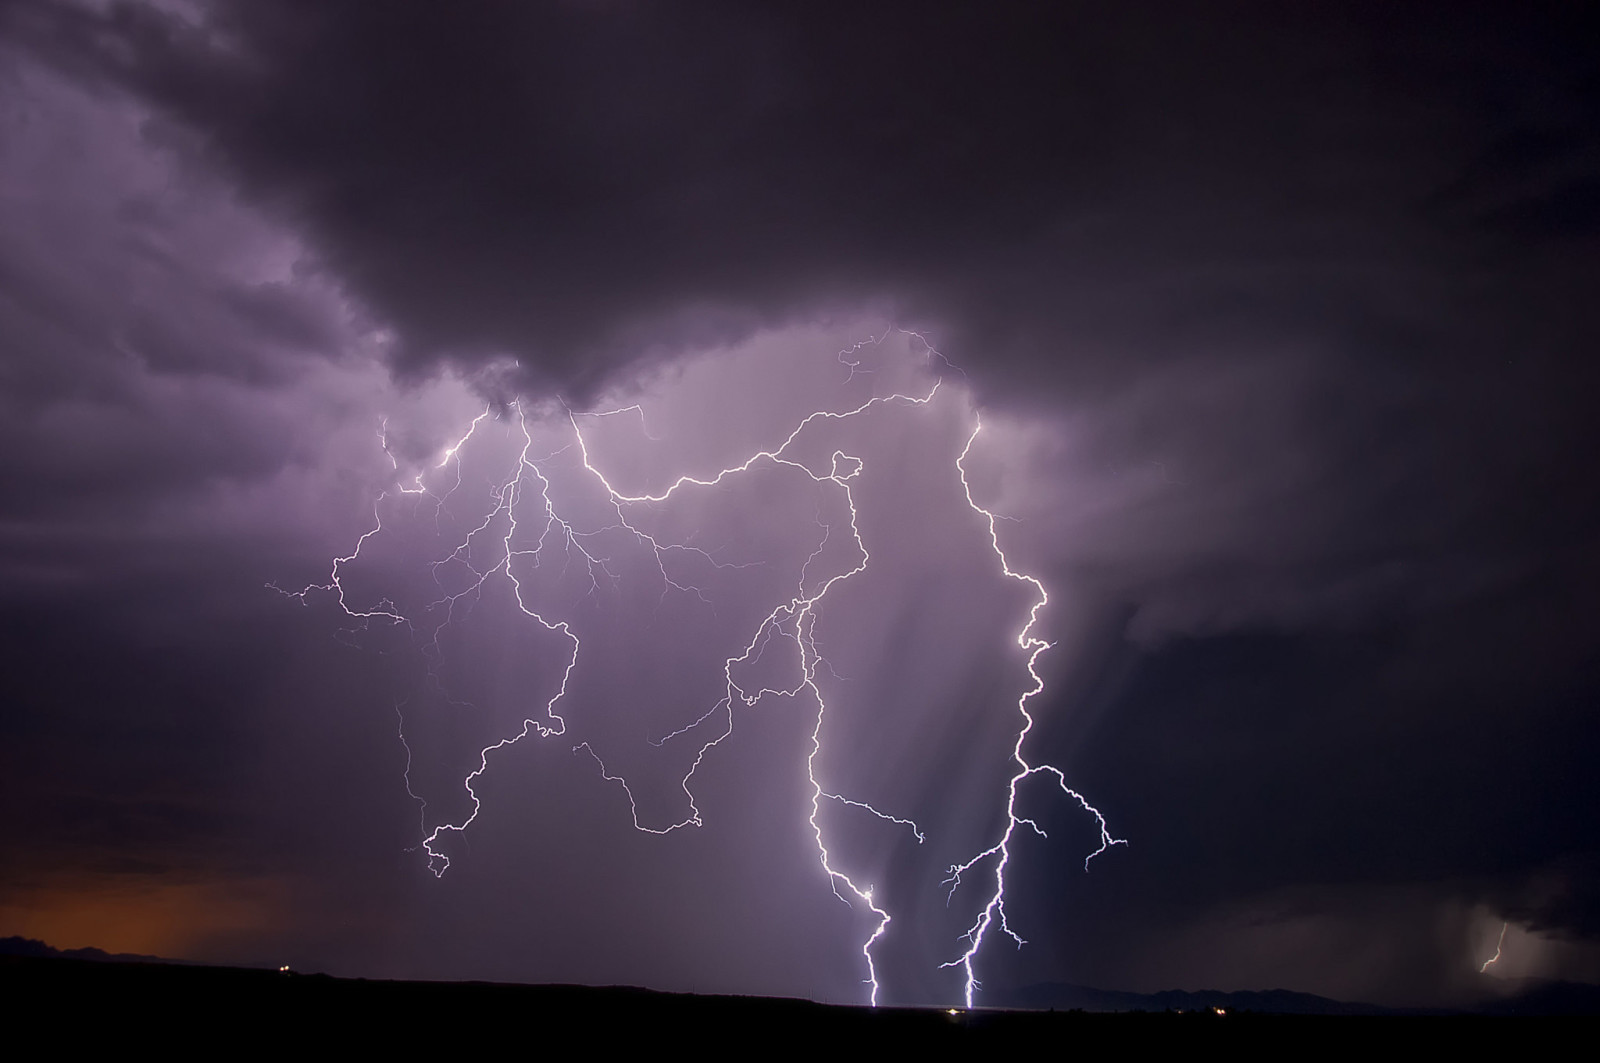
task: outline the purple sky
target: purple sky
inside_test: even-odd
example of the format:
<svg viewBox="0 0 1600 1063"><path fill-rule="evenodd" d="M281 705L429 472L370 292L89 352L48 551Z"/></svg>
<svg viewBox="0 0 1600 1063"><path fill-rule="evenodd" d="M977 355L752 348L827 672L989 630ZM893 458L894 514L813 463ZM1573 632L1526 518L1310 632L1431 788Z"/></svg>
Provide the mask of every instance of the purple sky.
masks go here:
<svg viewBox="0 0 1600 1063"><path fill-rule="evenodd" d="M14 3L0 16L0 612L12 693L0 707L0 788L11 811L0 936L348 974L626 983L864 1000L861 944L876 920L831 893L808 821L815 698L773 696L734 712L691 788L703 825L656 836L634 830L627 797L578 742L628 778L641 826L664 827L690 814L680 781L706 736L652 744L721 699L722 671L812 560L832 574L854 566L835 448L859 459L863 571L830 591L815 619L826 703L818 782L919 824L910 830L825 800L819 823L895 920L875 950L886 1000L944 1003L985 890L970 880L946 907L945 870L992 845L1002 827L1031 588L1008 580L954 462L980 413L985 427L965 465L1013 563L1050 588L1028 760L1057 766L1131 844L1081 862L1099 844L1092 816L1033 778L1021 800L1049 840L1023 829L1007 879L1013 927L1030 943L990 942L978 974L999 999L1046 980L1110 988L1274 988L1385 1002L1450 1004L1501 991L1521 976L1600 980L1595 350L1600 342L1600 73L1574 14L1556 6ZM586 648L561 709L569 730L491 753L478 819L440 844L453 865L441 878L418 847L425 833L471 813L462 781L479 749L516 731L559 687L568 642L519 612L503 570L446 625L434 602L471 574L459 561L435 568L494 507L527 420L534 465L582 536L512 563L552 620L567 620ZM572 445L568 408L644 414L579 419L595 465L624 493L655 493L777 445L814 409L852 410L874 395L937 397L810 426L793 446L810 473L769 463L665 502L624 508L669 550L658 568ZM340 570L357 609L391 598L413 625L352 624L320 584L374 522L361 559ZM793 684L793 641L749 668L752 686ZM491 411L459 459L435 468L474 417ZM467 560L488 568L504 531L479 535Z"/></svg>

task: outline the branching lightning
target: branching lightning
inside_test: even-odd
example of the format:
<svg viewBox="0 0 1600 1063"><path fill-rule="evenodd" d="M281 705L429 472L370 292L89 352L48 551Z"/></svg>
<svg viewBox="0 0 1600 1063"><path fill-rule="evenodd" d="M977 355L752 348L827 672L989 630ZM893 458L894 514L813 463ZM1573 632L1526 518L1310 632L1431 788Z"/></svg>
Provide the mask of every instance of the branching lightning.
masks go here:
<svg viewBox="0 0 1600 1063"><path fill-rule="evenodd" d="M919 824L827 787L817 773L828 709L818 671L827 666L815 633L821 606L832 590L866 570L872 558L862 535L855 491L866 461L837 448L823 462L809 463L797 454L800 438L883 407L927 408L939 397L944 378L936 374L926 392L872 397L846 410L815 409L800 419L781 441L711 475L680 475L660 492L630 494L618 488L594 459L584 426L593 419L636 413L643 431L645 412L639 405L596 411L563 409L567 444L536 457L528 407L521 399L505 405L504 416L521 438L514 464L489 486L487 512L429 569L441 595L424 607L427 616L441 616L422 646L434 683L443 653L439 634L495 580L504 580L520 613L567 646L555 691L518 728L483 746L461 785L471 805L466 815L428 827L428 804L411 786L412 748L405 737L405 713L396 705L406 757L406 790L421 808L428 867L439 877L451 867L441 839L468 829L484 807L476 786L498 753L534 734L547 739L569 731L561 707L584 652L572 618L536 605L527 574L558 556L564 570L575 562L587 577L590 596L621 579L604 544L613 536L625 536L652 557L663 597L676 592L712 604L686 570L694 564L721 570L753 567L725 562L690 542L663 541L636 516L691 493L717 490L758 468L790 473L835 496L847 517L829 522L816 515L817 540L785 597L773 603L738 651L723 660L719 699L688 722L648 742L657 748L686 739L700 743L680 783L687 811L673 822L657 823L643 813L627 777L610 769L590 741L578 741L571 749L592 758L602 779L619 787L628 800L634 828L657 836L704 823L693 783L706 757L732 734L737 709L756 706L769 696L813 702L815 714L805 761L811 792L808 821L822 870L836 898L871 913L874 928L861 944L870 1004L877 1004L880 987L874 949L892 923L889 911L874 900L874 887L841 867L819 818L824 801L857 809L911 832L920 845L928 839ZM1019 789L1031 777L1046 776L1093 817L1100 831L1099 845L1084 862L1125 841L1112 836L1104 818L1052 765L1029 763L1023 749L1035 721L1027 703L1045 688L1036 663L1050 644L1036 633L1049 596L1040 579L1014 570L999 541L996 514L975 501L965 464L982 426L975 414L971 432L953 466L969 506L983 521L1003 576L1030 586L1036 597L1016 638L1031 682L1015 704L1020 719L1010 755L1016 767L1007 784L1002 832L994 844L948 870L949 897L978 874L992 876L983 907L965 936L966 951L942 967L963 969L969 1008L979 987L974 965L994 926L1020 946L1024 940L1009 924L1005 904L1006 875L1018 826L1045 834L1036 821L1018 813ZM384 512L402 496L434 506L435 523L462 482L461 454L495 415L491 406L478 415L428 470L377 495L371 524L348 553L333 558L326 581L282 593L304 603L313 592L328 594L357 626L391 623L425 636L427 621L384 597L367 607L356 605L345 583L347 570L385 529ZM560 459L604 494L605 523L586 525L563 509L552 489L552 464ZM789 684L745 680L763 655L780 649L791 654L798 668ZM838 353L851 378L867 372L862 352L883 336ZM841 537L847 554L831 571L819 571L825 550L837 559ZM399 473L383 423L378 442ZM929 346L927 364L954 368ZM446 590L445 576L465 583Z"/></svg>
<svg viewBox="0 0 1600 1063"><path fill-rule="evenodd" d="M1050 765L1031 765L1023 756L1023 746L1035 722L1026 704L1046 686L1035 667L1040 656L1051 644L1033 633L1041 610L1049 603L1049 595L1040 579L1013 570L999 542L995 514L974 501L965 463L981 429L981 419L975 416L972 432L956 463L968 505L987 520L990 541L1006 577L1031 585L1037 595L1027 621L1016 637L1017 644L1028 654L1026 668L1033 684L1019 696L1016 708L1023 721L1011 753L1018 770L1009 780L1006 802L1006 821L999 841L967 861L949 868L950 896L961 886L963 874L986 862L993 864L993 889L977 919L965 936L970 946L959 958L942 966L962 968L965 974L965 1001L970 1008L980 984L973 966L989 930L996 925L1020 947L1026 941L1010 926L1005 907L1005 873L1011 857L1011 843L1017 828L1025 825L1044 838L1046 834L1033 819L1019 816L1016 809L1019 784L1034 775L1047 775L1054 779L1060 789L1093 816L1099 828L1099 847L1085 857L1084 866L1111 846L1128 843L1111 835L1103 815L1079 793L1068 786L1063 772Z"/></svg>

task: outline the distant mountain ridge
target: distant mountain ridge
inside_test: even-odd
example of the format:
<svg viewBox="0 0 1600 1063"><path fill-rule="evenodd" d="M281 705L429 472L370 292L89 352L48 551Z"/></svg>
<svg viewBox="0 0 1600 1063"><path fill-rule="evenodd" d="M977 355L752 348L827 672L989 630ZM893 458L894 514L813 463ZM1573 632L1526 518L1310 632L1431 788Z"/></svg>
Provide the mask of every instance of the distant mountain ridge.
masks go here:
<svg viewBox="0 0 1600 1063"><path fill-rule="evenodd" d="M1063 983L1040 983L997 995L997 1006L1035 1010L1081 1010L1087 1012L1186 1012L1218 1009L1261 1014L1319 1016L1439 1016L1471 1014L1505 1016L1528 1015L1600 1015L1600 986L1581 983L1529 980L1517 982L1515 994L1459 1008L1394 1008L1359 1002L1347 1002L1289 990L1246 991L1172 990L1146 994L1106 990Z"/></svg>
<svg viewBox="0 0 1600 1063"><path fill-rule="evenodd" d="M1039 983L1003 995L1003 1006L1032 1009L1078 1010L1100 1012L1157 1011L1203 1011L1219 1008L1229 1011L1248 1011L1267 1014L1307 1015L1367 1015L1418 1014L1416 1009L1403 1011L1359 1002L1344 1002L1311 994L1279 989L1263 991L1194 991L1172 990L1146 994L1099 989L1065 983Z"/></svg>
<svg viewBox="0 0 1600 1063"><path fill-rule="evenodd" d="M62 950L53 947L44 942L19 936L0 939L0 955L46 958L61 958L114 963L149 963L193 966L194 962L150 955L119 953L108 953L101 949L92 947Z"/></svg>

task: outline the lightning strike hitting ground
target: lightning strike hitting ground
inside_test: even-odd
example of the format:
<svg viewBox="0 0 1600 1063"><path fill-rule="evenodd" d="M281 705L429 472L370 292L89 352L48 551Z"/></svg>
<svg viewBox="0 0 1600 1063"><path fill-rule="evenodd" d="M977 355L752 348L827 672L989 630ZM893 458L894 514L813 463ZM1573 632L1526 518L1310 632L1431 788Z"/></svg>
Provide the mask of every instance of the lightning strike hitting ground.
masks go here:
<svg viewBox="0 0 1600 1063"><path fill-rule="evenodd" d="M1111 835L1103 815L1067 783L1062 771L1050 765L1030 765L1023 755L1023 746L1034 722L1026 703L1045 688L1035 666L1040 655L1051 645L1033 633L1040 612L1049 602L1048 592L1037 578L1013 570L999 542L995 514L974 501L965 463L981 429L981 421L975 414L973 430L956 463L968 505L987 520L990 541L1006 577L1031 585L1038 596L1016 640L1019 646L1028 653L1027 670L1033 685L1018 698L1017 709L1023 721L1013 748L1013 758L1018 770L1009 781L1006 804L1006 823L999 842L963 863L949 867L950 896L962 885L962 875L984 861L993 861L994 887L985 906L965 936L970 945L962 956L942 966L960 966L965 974L965 1001L970 1008L980 984L973 967L989 929L995 924L1020 947L1025 941L1009 924L1005 907L1005 871L1011 857L1010 844L1017 827L1024 824L1042 837L1048 837L1033 819L1017 816L1016 805L1019 785L1031 776L1043 774L1054 778L1059 788L1093 816L1100 830L1099 847L1085 857L1084 866L1086 871L1091 860L1111 846L1128 843Z"/></svg>
<svg viewBox="0 0 1600 1063"><path fill-rule="evenodd" d="M567 442L536 458L529 406L520 398L503 409L520 440L513 466L489 484L487 510L447 554L432 560L429 571L441 594L418 615L384 596L365 608L354 603L346 585L347 570L385 530L385 510L401 496L434 506L435 524L462 483L462 455L494 413L487 407L429 469L377 496L372 523L348 554L334 557L326 581L283 593L304 603L313 592L328 593L357 624L402 625L422 640L431 683L443 694L441 633L496 580L504 580L520 613L566 645L559 682L538 713L524 717L519 728L483 746L461 784L471 807L466 815L428 827L428 803L411 787L412 747L406 739L403 703L395 705L406 755L406 790L421 808L427 866L439 877L451 866L441 841L470 827L484 807L476 786L496 754L535 733L544 739L567 734L567 719L559 711L584 652L571 618L536 604L529 576L558 554L564 571L576 561L588 577L589 596L622 579L604 543L622 536L651 558L663 601L674 592L711 604L703 589L681 571L687 562L722 570L754 567L724 562L689 542L664 541L641 526L635 513L650 513L687 494L712 492L764 468L795 475L841 502L845 519L829 523L816 513L817 539L786 596L774 602L737 653L723 659L719 698L690 722L648 742L657 749L700 731L699 746L679 783L687 812L673 822L651 823L626 775L612 771L588 740L571 747L593 758L601 778L618 786L629 801L633 826L660 836L704 822L693 782L706 757L733 733L736 706L755 707L767 697L811 700L815 712L805 764L811 792L808 822L821 868L836 898L870 912L875 926L861 945L869 1002L876 1005L880 989L874 949L892 923L889 911L874 901L874 886L841 868L819 818L824 801L863 810L887 823L908 829L920 845L928 838L918 823L845 795L818 778L828 705L817 675L826 662L817 644L818 610L832 590L866 570L872 558L861 532L855 491L866 461L836 447L824 462L809 463L798 454L801 438L887 407L926 409L939 397L944 378L935 374L925 392L875 396L843 410L817 409L801 418L779 442L711 475L679 475L659 493L626 493L597 464L583 426L592 420L636 413L644 430L645 409L638 405L598 411L561 410ZM1025 825L1043 837L1039 824L1017 812L1020 786L1031 777L1047 776L1095 819L1100 843L1084 862L1125 841L1112 836L1104 818L1052 765L1029 763L1023 749L1034 723L1027 702L1045 688L1036 661L1051 645L1035 632L1049 596L1041 580L1014 570L998 539L997 515L974 500L966 463L982 426L974 413L972 428L950 474L959 479L968 507L987 523L988 539L1004 577L1030 586L1036 597L1016 638L1031 683L1015 703L1019 719L1010 755L1015 767L1006 789L1004 826L996 843L948 870L948 901L979 868L992 875L983 906L967 933L963 955L940 966L964 970L964 999L970 1008L980 985L974 966L994 925L1019 946L1025 942L1008 921L1005 903L1006 876L1016 829ZM558 459L604 494L604 523L584 523L551 494ZM796 666L792 683L753 683L742 678L774 647L788 647ZM887 334L838 352L851 380L870 372L863 352L882 343ZM847 561L818 574L825 551L837 560L842 537ZM926 367L954 368L930 346L926 348ZM378 441L398 474L384 424ZM466 582L450 592L443 581L460 572Z"/></svg>

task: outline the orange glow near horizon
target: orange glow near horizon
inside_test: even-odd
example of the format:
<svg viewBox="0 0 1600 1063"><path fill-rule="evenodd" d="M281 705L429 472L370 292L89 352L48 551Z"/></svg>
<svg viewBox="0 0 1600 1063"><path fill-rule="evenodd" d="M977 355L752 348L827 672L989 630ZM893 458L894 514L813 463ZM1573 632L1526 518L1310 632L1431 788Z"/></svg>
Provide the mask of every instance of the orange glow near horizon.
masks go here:
<svg viewBox="0 0 1600 1063"><path fill-rule="evenodd" d="M0 936L16 935L44 942L58 950L92 947L111 953L135 953L175 959L199 959L228 942L258 936L273 927L284 925L288 900L284 883L268 880L165 880L156 876L138 877L96 875L44 884L0 898Z"/></svg>

